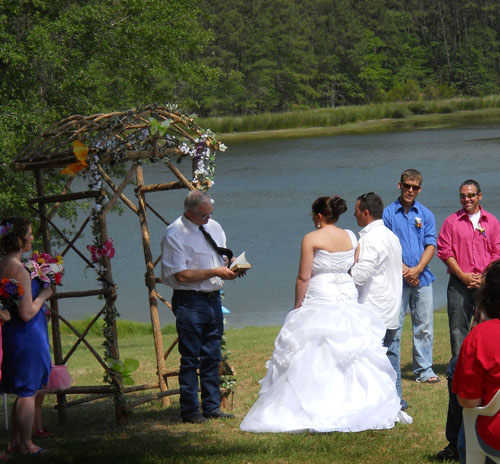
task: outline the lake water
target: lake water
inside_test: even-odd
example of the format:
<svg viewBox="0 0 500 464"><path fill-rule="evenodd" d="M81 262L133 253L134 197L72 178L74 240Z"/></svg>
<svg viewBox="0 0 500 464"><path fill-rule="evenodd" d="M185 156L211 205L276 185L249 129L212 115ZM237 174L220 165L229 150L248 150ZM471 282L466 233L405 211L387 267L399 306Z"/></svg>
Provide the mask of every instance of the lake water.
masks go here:
<svg viewBox="0 0 500 464"><path fill-rule="evenodd" d="M229 327L281 325L287 313L293 306L295 280L298 266L301 240L304 234L313 229L310 212L312 200L321 195L341 195L348 202L348 211L340 217L338 225L359 232L353 213L355 200L360 194L375 190L387 205L398 197L397 184L402 171L407 168L419 169L423 175L423 189L418 199L435 213L438 232L445 217L459 209L458 187L465 179L472 178L480 182L483 193L482 207L500 217L499 161L500 153L500 129L496 126L471 126L458 128L375 134L236 143L218 157L215 182L210 192L215 201L214 218L222 224L226 232L229 247L237 254L244 250L253 267L244 278L226 283L224 305L232 312L226 317ZM144 283L145 267L138 219L127 207L123 215L109 214L108 232L115 242L116 254L112 261L114 281L119 285L117 307L123 319L146 322L150 320L147 293ZM63 291L96 288L95 274L90 268L84 272L82 262L71 250L65 258L66 272ZM183 191L148 194L147 201L171 222L182 213ZM102 305L102 301L90 297L82 299L60 300L61 314L70 319L79 319L95 313ZM437 310L445 305L447 278L445 265L435 256L430 266L436 277L434 285L434 305ZM160 163L144 167L145 184L174 180L169 170ZM160 254L160 242L166 226L152 214L148 215L154 259ZM159 302L161 325L175 322L172 314ZM91 234L88 230L79 246L82 251L91 243ZM171 290L160 283L157 291L170 300ZM125 193L135 202L133 190L130 186Z"/></svg>

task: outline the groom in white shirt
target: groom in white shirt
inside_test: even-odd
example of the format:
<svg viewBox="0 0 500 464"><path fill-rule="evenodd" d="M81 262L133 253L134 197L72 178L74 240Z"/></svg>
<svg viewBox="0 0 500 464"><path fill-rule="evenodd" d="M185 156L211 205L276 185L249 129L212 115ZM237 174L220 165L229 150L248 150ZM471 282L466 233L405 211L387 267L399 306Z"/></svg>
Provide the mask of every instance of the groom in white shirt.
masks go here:
<svg viewBox="0 0 500 464"><path fill-rule="evenodd" d="M380 196L372 192L359 196L355 206L355 215L358 225L364 228L360 232L360 237L356 261L350 272L359 292L358 301L371 307L375 310L386 327L386 333L382 345L387 348L387 355L397 375L396 388L401 401L401 409L407 409L407 403L402 397L399 342L395 340L397 331L399 327L399 319L402 289L402 249L398 237L384 225L382 218L384 206Z"/></svg>

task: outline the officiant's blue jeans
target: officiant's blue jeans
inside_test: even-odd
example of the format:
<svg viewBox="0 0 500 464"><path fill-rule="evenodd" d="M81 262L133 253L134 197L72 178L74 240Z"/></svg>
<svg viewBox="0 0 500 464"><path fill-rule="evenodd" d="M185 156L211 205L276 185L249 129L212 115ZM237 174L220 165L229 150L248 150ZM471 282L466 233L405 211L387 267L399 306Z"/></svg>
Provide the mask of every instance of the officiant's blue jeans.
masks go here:
<svg viewBox="0 0 500 464"><path fill-rule="evenodd" d="M176 318L176 325L178 336L178 346L181 359L179 374L181 417L187 417L200 413L198 395L198 379L197 370L200 370L201 400L202 412L208 413L220 407L219 364L221 360L221 340L223 333L223 319L220 292L205 293L189 291L174 290L172 298L172 308Z"/></svg>

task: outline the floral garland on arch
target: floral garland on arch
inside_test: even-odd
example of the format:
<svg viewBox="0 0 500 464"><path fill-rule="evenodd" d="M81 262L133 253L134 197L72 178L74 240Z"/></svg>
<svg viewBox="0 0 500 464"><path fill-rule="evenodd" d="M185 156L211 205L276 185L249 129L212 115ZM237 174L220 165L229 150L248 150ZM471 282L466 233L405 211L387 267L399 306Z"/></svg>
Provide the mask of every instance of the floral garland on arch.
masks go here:
<svg viewBox="0 0 500 464"><path fill-rule="evenodd" d="M191 158L193 173L191 182L199 189L206 190L214 184L216 153L225 151L227 147L216 139L216 134L209 129L203 129L195 121L196 115L185 116L178 111L177 105L168 104L164 105L149 105L145 107L114 114L107 121L105 126L93 131L89 127L88 132L79 134L85 141L73 140L73 150L75 161L62 170L62 174L75 175L82 170L87 177L90 189L95 191L101 189L102 181L97 165L103 156L111 157L110 165L114 165L122 161L127 151L147 150L151 152L150 162L155 163L160 158L166 165L173 160L179 165L184 157ZM133 161L141 165L141 159Z"/></svg>
<svg viewBox="0 0 500 464"><path fill-rule="evenodd" d="M202 186L211 187L214 183L216 152L219 151L224 152L227 148L223 143L217 142L216 150L214 150L212 146L214 134L208 129L206 133L195 139L194 143L190 144L183 142L180 147L180 151L184 154L189 155L192 159L195 165L195 169L193 175L193 183L198 184ZM168 158L164 161L168 162Z"/></svg>
<svg viewBox="0 0 500 464"><path fill-rule="evenodd" d="M99 181L93 185L88 185L92 189L102 193L96 200L95 204L91 211L93 243L86 246L90 254L92 265L97 268L98 279L102 288L107 290L114 287L113 283L108 281L106 274L106 262L115 256L115 252L112 239L108 238L102 243L103 238L100 232L100 228L102 211L103 206L108 200L107 196L100 187L101 182L99 177L95 176L93 177ZM113 370L114 362L113 350L114 341L113 326L115 321L120 316L115 303L117 294L113 292L112 297L105 299L103 315L104 320L103 329L104 343L103 341L105 363ZM111 376L106 370L103 381L109 383L111 387L117 387ZM91 161L89 164L89 169L90 173L94 172L98 174L98 169L92 170L92 166L96 164ZM120 400L125 405L125 398L121 396ZM103 299L102 294L98 298Z"/></svg>

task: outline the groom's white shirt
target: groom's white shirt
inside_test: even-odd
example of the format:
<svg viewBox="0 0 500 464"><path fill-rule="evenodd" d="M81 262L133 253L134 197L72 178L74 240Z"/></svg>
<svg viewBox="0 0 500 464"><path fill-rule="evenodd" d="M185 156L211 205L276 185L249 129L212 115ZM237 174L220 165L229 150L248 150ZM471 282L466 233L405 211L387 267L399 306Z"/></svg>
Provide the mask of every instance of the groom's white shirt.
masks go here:
<svg viewBox="0 0 500 464"><path fill-rule="evenodd" d="M358 260L351 269L351 274L359 293L358 301L374 308L384 323L387 329L397 329L399 325L399 318L401 307L402 283L402 250L398 237L384 225L383 220L379 219L372 222L361 230L359 243L360 249Z"/></svg>

